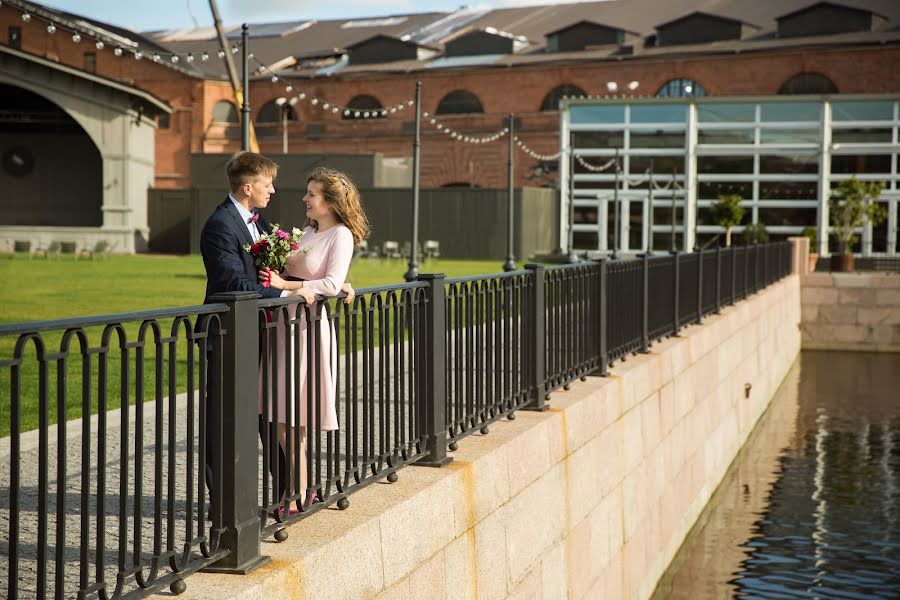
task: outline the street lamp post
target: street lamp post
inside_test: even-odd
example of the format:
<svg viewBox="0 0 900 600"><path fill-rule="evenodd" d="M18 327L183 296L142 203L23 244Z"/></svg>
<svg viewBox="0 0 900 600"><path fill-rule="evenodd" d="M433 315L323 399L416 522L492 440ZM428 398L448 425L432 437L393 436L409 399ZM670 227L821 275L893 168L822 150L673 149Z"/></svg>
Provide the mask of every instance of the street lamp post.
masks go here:
<svg viewBox="0 0 900 600"><path fill-rule="evenodd" d="M578 257L574 248L574 192L575 188L574 183L575 158L574 139L574 133L570 131L569 136L569 168L568 191L568 218L569 222L568 239L568 250L567 263L578 263Z"/></svg>
<svg viewBox="0 0 900 600"><path fill-rule="evenodd" d="M417 248L418 234L419 196L419 164L421 129L421 113L420 109L421 91L421 81L417 81L415 96L415 123L413 153L413 182L412 237L408 271L404 275L404 279L409 282L416 280L418 273Z"/></svg>
<svg viewBox="0 0 900 600"><path fill-rule="evenodd" d="M514 113L509 113L508 130L508 192L507 215L508 220L507 243L507 254L506 261L503 266L504 271L508 272L516 269L514 258L513 244L514 228L513 222L514 198Z"/></svg>
<svg viewBox="0 0 900 600"><path fill-rule="evenodd" d="M249 24L242 24L242 110L241 129L242 151L250 151L250 136L249 132L250 126L249 78Z"/></svg>
<svg viewBox="0 0 900 600"><path fill-rule="evenodd" d="M281 113L282 130L283 138L282 151L283 155L288 153L288 117L292 107L296 105L298 101L298 97L294 96L288 101L285 97L280 97L275 100L276 105L278 105Z"/></svg>

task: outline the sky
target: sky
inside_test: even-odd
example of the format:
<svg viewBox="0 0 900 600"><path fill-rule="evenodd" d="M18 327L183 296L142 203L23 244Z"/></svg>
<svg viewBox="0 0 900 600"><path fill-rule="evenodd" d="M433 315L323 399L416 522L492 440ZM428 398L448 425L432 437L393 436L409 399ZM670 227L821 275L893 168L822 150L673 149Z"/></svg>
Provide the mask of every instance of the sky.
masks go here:
<svg viewBox="0 0 900 600"><path fill-rule="evenodd" d="M325 2L313 0L217 0L217 7L224 25L238 25L244 22L253 23L315 19L333 19L378 16L393 14L456 10L466 2L462 0L341 0L334 2ZM144 31L211 26L213 22L208 0L42 0L42 4L138 31ZM496 8L534 4L551 4L554 0L477 0L468 4L474 7Z"/></svg>

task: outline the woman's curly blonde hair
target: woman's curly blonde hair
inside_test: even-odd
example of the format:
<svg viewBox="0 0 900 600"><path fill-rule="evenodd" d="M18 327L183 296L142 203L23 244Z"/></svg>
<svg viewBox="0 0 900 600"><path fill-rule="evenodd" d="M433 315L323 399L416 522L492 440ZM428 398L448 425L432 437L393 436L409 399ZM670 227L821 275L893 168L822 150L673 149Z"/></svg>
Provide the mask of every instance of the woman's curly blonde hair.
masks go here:
<svg viewBox="0 0 900 600"><path fill-rule="evenodd" d="M360 195L356 187L350 178L342 172L325 167L316 167L309 176L307 182L316 182L321 185L324 199L337 217L338 221L344 224L352 233L355 245L368 238L370 231L369 223L362 207ZM310 225L318 231L318 223L310 218Z"/></svg>

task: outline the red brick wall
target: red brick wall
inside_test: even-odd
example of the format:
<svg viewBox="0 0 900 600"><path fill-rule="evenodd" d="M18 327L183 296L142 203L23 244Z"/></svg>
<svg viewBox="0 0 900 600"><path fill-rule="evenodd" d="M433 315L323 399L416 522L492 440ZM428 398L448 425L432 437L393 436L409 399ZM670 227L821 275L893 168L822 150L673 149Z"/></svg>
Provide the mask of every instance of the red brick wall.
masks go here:
<svg viewBox="0 0 900 600"><path fill-rule="evenodd" d="M486 135L502 128L504 115L514 111L522 120L521 139L538 153L553 154L559 146L558 113L538 113L543 97L558 84L576 84L590 94L604 94L606 81L640 81L636 94L653 96L661 85L673 78L689 78L700 84L708 95L774 95L786 79L802 71L816 71L829 77L842 93L897 93L900 89L900 45L850 48L814 48L731 54L654 58L639 56L624 60L560 65L551 63L511 68L485 68L469 70L439 70L411 73L334 76L326 79L291 81L296 94L299 90L342 106L359 93L373 95L387 107L413 98L416 78L423 82L423 110L433 114L444 95L456 89L466 89L480 98L486 115L441 118L443 122L467 134ZM128 55L118 58L108 49L98 52L98 73L132 82L170 103L174 108L170 128L157 133L157 187L186 187L189 182L189 153L194 152L229 152L239 149L239 137L210 122L213 105L221 99L234 99L227 82L195 80L148 60L136 61ZM348 121L303 101L297 103L298 121L289 124L289 143L291 152L379 152L388 157L412 156L412 135L403 132L403 122L412 120L411 108L384 119ZM421 170L423 187L463 182L485 187L506 186L507 140L475 145L452 140L424 122ZM5 43L8 24L23 28L23 50L81 67L84 51L94 49L88 40L73 45L69 34L59 31L51 37L37 19L22 24L19 11L3 6L0 10L0 42ZM251 109L254 116L265 103L286 93L283 84L262 80L251 83ZM517 150L515 168L517 185L536 183L526 178L539 162ZM281 152L281 129L271 127L259 140L262 152ZM323 124L325 130L316 138L306 137L309 123Z"/></svg>

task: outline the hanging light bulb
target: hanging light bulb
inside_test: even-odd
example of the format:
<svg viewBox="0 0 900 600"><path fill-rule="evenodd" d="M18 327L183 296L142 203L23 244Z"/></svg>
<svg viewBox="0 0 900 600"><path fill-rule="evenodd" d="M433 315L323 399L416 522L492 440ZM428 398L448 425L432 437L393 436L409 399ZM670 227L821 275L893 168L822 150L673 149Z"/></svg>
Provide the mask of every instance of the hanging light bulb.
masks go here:
<svg viewBox="0 0 900 600"><path fill-rule="evenodd" d="M188 63L192 63L194 61L194 57L191 52L186 55L186 60Z"/></svg>
<svg viewBox="0 0 900 600"><path fill-rule="evenodd" d="M365 111L363 114L364 119L365 118L368 118L370 114L369 111Z"/></svg>
<svg viewBox="0 0 900 600"><path fill-rule="evenodd" d="M220 58L224 58L225 54L225 52L221 49L217 51L217 56Z"/></svg>
<svg viewBox="0 0 900 600"><path fill-rule="evenodd" d="M179 62L180 58L177 54L173 54L170 59L173 64L177 64Z"/></svg>
<svg viewBox="0 0 900 600"><path fill-rule="evenodd" d="M343 113L343 114L345 117L349 117L351 115L351 111L349 109L345 109Z"/></svg>
<svg viewBox="0 0 900 600"><path fill-rule="evenodd" d="M337 113L339 112L339 107L336 106L332 108L332 112L336 114Z"/></svg>
<svg viewBox="0 0 900 600"><path fill-rule="evenodd" d="M306 95L304 92L300 92L298 95L298 98L301 100L305 99Z"/></svg>
<svg viewBox="0 0 900 600"><path fill-rule="evenodd" d="M396 113L396 109L397 110L395 107L391 107L390 112L392 114Z"/></svg>
<svg viewBox="0 0 900 600"><path fill-rule="evenodd" d="M30 22L31 18L31 16L28 12L24 13L21 16L22 21L26 23Z"/></svg>
<svg viewBox="0 0 900 600"><path fill-rule="evenodd" d="M160 62L161 58L160 54L158 53L154 53L153 58L154 62Z"/></svg>
<svg viewBox="0 0 900 600"><path fill-rule="evenodd" d="M134 56L135 60L142 60L143 57L143 53L140 51L136 51Z"/></svg>
<svg viewBox="0 0 900 600"><path fill-rule="evenodd" d="M56 26L51 22L47 25L46 29L48 34L54 34L56 30Z"/></svg>
<svg viewBox="0 0 900 600"><path fill-rule="evenodd" d="M432 118L430 121L430 123L433 125L437 123L436 119Z"/></svg>
<svg viewBox="0 0 900 600"><path fill-rule="evenodd" d="M359 118L361 114L360 111L355 111L354 113L354 117L357 118Z"/></svg>
<svg viewBox="0 0 900 600"><path fill-rule="evenodd" d="M206 62L204 61L208 61L209 56L207 51L203 51L201 55L201 61Z"/></svg>
<svg viewBox="0 0 900 600"><path fill-rule="evenodd" d="M123 52L122 48L118 47L115 47L113 52L115 56L120 57L122 56Z"/></svg>
<svg viewBox="0 0 900 600"><path fill-rule="evenodd" d="M232 54L235 54L239 51L239 47L237 46L233 46L232 49Z"/></svg>
<svg viewBox="0 0 900 600"><path fill-rule="evenodd" d="M279 79L278 78L278 77L274 75L271 77L271 81L274 83L277 83Z"/></svg>
<svg viewBox="0 0 900 600"><path fill-rule="evenodd" d="M318 104L318 99L316 98L312 98L311 100L311 104L315 106L316 105Z"/></svg>
<svg viewBox="0 0 900 600"><path fill-rule="evenodd" d="M97 41L95 44L95 46L97 50L101 50L104 48L104 44L101 40L97 40Z"/></svg>
<svg viewBox="0 0 900 600"><path fill-rule="evenodd" d="M330 106L331 105L327 102L325 103L324 103L322 107L324 110L328 110Z"/></svg>
<svg viewBox="0 0 900 600"><path fill-rule="evenodd" d="M81 35L77 32L72 35L72 41L77 44L78 43L80 43L81 39Z"/></svg>
<svg viewBox="0 0 900 600"><path fill-rule="evenodd" d="M292 92L293 88L290 84L285 87L285 91L288 93Z"/></svg>

